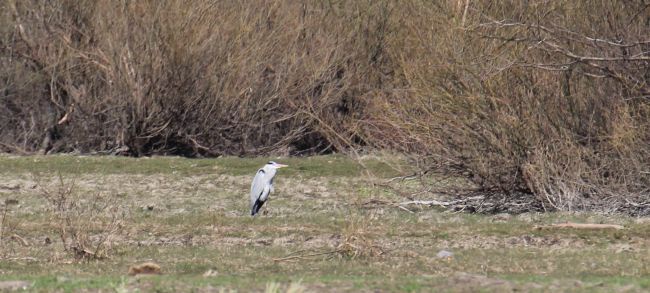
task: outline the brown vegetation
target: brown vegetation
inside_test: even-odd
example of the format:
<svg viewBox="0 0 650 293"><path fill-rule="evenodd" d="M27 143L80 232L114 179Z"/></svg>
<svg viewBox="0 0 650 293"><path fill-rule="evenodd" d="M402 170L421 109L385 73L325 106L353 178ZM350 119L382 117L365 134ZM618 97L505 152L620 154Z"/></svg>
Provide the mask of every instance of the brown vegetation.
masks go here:
<svg viewBox="0 0 650 293"><path fill-rule="evenodd" d="M128 275L135 276L135 275L146 274L160 274L162 273L161 268L158 264L150 262L146 262L144 263L130 266L128 271Z"/></svg>
<svg viewBox="0 0 650 293"><path fill-rule="evenodd" d="M57 1L8 1L0 3L0 149L12 152L96 152L134 155L171 154L194 156L314 153L363 146L416 154L423 167L468 176L483 189L505 194L534 194L534 202L546 210L602 209L647 213L650 155L650 6L643 1L560 1L548 2L440 1L305 1L270 0L252 4L233 2L139 1L135 2Z"/></svg>
<svg viewBox="0 0 650 293"><path fill-rule="evenodd" d="M114 196L106 196L99 193L93 195L81 194L75 190L75 180L67 181L59 174L58 183L52 184L40 182L40 195L48 202L48 211L51 215L50 226L52 231L56 231L60 240L64 251L81 260L96 260L105 258L111 249L112 238L123 229L126 216L125 208L119 204ZM51 239L45 241L51 243Z"/></svg>
<svg viewBox="0 0 650 293"><path fill-rule="evenodd" d="M381 82L376 69L384 63L380 58L386 19L374 19L378 13L386 13L386 4L363 5L352 2L345 5L321 3L299 4L292 1L268 1L255 5L234 2L196 3L189 5L184 1L97 2L93 1L10 1L3 6L2 63L5 87L2 103L2 143L5 150L53 152L125 152L130 155L173 154L189 155L254 154L326 150L330 141L340 148L351 139L331 137L360 111L355 101Z"/></svg>
<svg viewBox="0 0 650 293"><path fill-rule="evenodd" d="M510 194L520 191L534 193L543 210L567 210L592 209L595 201L601 210L611 211L624 207L635 212L648 213L647 201L650 178L647 168L650 162L650 69L650 16L650 7L640 2L622 1L591 3L562 2L526 4L514 1L507 4L473 3L465 24L451 25L453 19L426 17L437 12L420 6L406 24L417 38L392 59L400 60L399 68L412 94L376 100L366 127L368 140L379 146L417 153L439 169L461 171L484 189ZM430 31L432 21L437 31Z"/></svg>

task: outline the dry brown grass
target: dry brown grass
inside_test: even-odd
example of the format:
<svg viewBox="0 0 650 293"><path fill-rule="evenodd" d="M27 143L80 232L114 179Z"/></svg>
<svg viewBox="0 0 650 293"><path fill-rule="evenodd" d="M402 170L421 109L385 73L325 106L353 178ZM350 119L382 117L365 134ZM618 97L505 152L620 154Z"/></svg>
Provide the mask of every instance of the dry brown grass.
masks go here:
<svg viewBox="0 0 650 293"><path fill-rule="evenodd" d="M162 274L162 272L161 268L158 264L150 262L140 264L129 266L128 275L132 276L144 274Z"/></svg>
<svg viewBox="0 0 650 293"><path fill-rule="evenodd" d="M368 230L373 226L366 218L351 217L343 230L341 237L342 238L336 248L337 254L341 257L350 259L378 257L386 253L379 243L371 238L373 237Z"/></svg>

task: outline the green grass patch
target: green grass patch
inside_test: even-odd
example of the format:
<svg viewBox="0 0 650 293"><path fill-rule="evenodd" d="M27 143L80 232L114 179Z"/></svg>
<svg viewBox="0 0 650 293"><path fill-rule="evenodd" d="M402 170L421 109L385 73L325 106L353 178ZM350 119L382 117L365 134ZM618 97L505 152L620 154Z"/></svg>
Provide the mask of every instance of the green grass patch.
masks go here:
<svg viewBox="0 0 650 293"><path fill-rule="evenodd" d="M224 157L212 159L195 159L176 157L143 157L139 158L103 156L48 155L50 156L0 156L0 173L15 173L72 174L86 174L90 173L103 174L141 174L145 175L156 174L192 175L205 174L254 175L256 171L269 161L274 160L291 166L280 171L287 176L298 176L306 178L323 177L350 177L359 176L365 167L371 172L385 176L395 175L397 171L393 170L386 161L375 159L363 159L363 165L343 155L330 155L314 157L298 158L269 157L263 158L250 158Z"/></svg>

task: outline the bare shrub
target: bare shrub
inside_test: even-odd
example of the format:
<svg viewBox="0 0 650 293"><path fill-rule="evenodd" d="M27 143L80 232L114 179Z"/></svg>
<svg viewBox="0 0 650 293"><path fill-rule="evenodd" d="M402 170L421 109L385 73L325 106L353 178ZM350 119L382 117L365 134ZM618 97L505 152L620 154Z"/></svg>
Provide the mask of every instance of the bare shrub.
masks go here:
<svg viewBox="0 0 650 293"><path fill-rule="evenodd" d="M648 201L650 177L646 170L650 159L649 81L650 63L647 20L639 12L649 8L638 1L585 3L559 1L551 3L472 3L460 26L451 25L457 14L455 8L417 2L411 6L413 16L403 23L414 33L411 46L399 52L400 68L411 90L409 94L380 96L370 112L365 128L366 141L376 145L418 154L427 167L466 175L486 191L495 191L507 194L532 193L547 210L595 209L606 211L644 209L639 203ZM436 31L428 29L433 21Z"/></svg>
<svg viewBox="0 0 650 293"><path fill-rule="evenodd" d="M102 259L108 257L111 249L112 238L124 227L126 212L124 208L120 206L116 198L98 193L90 195L77 191L74 180L66 180L59 174L56 183L45 183L44 178L36 176L41 195L49 203L48 210L52 216L51 224L53 230L58 234L64 250L78 259L88 260L95 259Z"/></svg>
<svg viewBox="0 0 650 293"><path fill-rule="evenodd" d="M137 155L164 154L198 155L287 153L312 152L344 147L356 142L350 125L363 109L358 98L390 81L390 62L384 53L389 33L387 23L391 9L390 1L376 1L341 3L280 1L266 1L254 4L233 2L196 3L192 5L179 1L110 2L79 1L9 1L4 4L4 28L0 42L5 90L0 108L4 115L0 116L3 150L15 152L101 152Z"/></svg>

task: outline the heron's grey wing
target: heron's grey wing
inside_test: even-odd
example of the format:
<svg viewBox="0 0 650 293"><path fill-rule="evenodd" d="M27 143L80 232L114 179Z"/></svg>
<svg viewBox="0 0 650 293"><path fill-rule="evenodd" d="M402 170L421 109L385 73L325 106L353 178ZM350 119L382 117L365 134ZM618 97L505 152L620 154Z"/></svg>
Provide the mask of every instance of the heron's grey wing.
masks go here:
<svg viewBox="0 0 650 293"><path fill-rule="evenodd" d="M265 172L263 169L259 169L254 178L251 186L250 201L252 207L259 198L264 190L264 188L266 184Z"/></svg>

